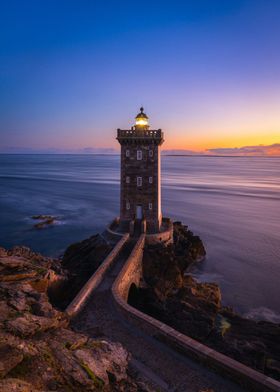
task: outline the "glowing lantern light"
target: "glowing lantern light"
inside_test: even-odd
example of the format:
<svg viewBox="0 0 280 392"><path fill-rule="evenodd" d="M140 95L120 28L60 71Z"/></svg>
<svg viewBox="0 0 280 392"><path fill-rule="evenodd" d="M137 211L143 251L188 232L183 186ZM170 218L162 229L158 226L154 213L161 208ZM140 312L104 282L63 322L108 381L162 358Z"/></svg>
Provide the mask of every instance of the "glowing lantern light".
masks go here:
<svg viewBox="0 0 280 392"><path fill-rule="evenodd" d="M135 128L138 129L147 129L149 128L148 123L148 116L144 113L144 109L142 106L140 109L140 113L136 116L135 120Z"/></svg>

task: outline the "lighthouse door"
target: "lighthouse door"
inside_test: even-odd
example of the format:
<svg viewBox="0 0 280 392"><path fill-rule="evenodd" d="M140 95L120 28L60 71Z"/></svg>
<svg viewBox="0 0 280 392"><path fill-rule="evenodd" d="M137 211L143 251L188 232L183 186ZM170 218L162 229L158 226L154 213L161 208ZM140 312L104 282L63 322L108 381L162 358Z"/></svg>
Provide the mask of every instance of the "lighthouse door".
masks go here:
<svg viewBox="0 0 280 392"><path fill-rule="evenodd" d="M143 214L142 205L137 205L136 208L136 219L141 220L142 220L143 216Z"/></svg>

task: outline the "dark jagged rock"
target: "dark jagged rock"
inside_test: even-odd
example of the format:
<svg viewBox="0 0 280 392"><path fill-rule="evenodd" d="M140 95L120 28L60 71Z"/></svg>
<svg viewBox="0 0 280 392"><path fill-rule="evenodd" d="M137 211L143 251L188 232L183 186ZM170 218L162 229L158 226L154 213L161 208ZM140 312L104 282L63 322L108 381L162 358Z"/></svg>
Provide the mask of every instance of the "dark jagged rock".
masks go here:
<svg viewBox="0 0 280 392"><path fill-rule="evenodd" d="M61 264L64 270L67 274L67 278L61 284L53 285L49 291L50 300L59 308L64 310L99 266L112 249L112 246L105 241L101 235L97 234L80 242L70 245L65 252Z"/></svg>
<svg viewBox="0 0 280 392"><path fill-rule="evenodd" d="M37 220L41 221L40 222L35 224L34 227L34 228L38 229L42 229L54 224L55 223L57 222L57 218L53 216L49 215L34 215L33 214L32 219Z"/></svg>
<svg viewBox="0 0 280 392"><path fill-rule="evenodd" d="M100 264L103 260L105 256L109 253L112 247L105 241L101 235L97 234L89 238L77 243L70 245L66 250L63 257L62 262L62 266L70 271L74 274L81 273L92 273Z"/></svg>
<svg viewBox="0 0 280 392"><path fill-rule="evenodd" d="M174 244L166 247L159 245L146 247L144 251L143 266L144 285L129 297L132 305L171 326L183 333L196 339L225 354L230 356L243 363L261 371L274 378L280 379L280 325L265 321L259 322L241 317L229 308L222 307L220 287L214 283L199 283L190 275L185 272L191 264L202 259L205 255L205 250L199 237L195 236L184 226L177 221L174 225Z"/></svg>
<svg viewBox="0 0 280 392"><path fill-rule="evenodd" d="M145 281L155 290L157 297L162 300L164 299L173 292L183 287L184 283L184 273L195 261L203 259L206 253L202 241L184 226L179 222L174 222L174 243L165 247L160 244L146 247L145 246L143 260L143 273Z"/></svg>

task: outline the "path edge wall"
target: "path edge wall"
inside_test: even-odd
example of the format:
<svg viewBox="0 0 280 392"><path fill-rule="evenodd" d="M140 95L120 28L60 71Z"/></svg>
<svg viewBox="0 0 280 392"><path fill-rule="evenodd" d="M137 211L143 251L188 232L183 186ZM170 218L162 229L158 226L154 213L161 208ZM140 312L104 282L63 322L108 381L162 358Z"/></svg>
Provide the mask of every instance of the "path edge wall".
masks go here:
<svg viewBox="0 0 280 392"><path fill-rule="evenodd" d="M136 271L136 280L138 280L139 273L142 269L143 250L145 245L145 235L141 235L122 269L116 279L112 287L112 293L115 306L120 313L129 321L151 336L164 343L181 353L193 358L201 363L223 375L228 377L249 391L270 392L280 392L280 382L269 377L225 355L220 353L193 339L177 331L171 327L136 309L129 305L127 301L129 290L132 283L137 284L133 276Z"/></svg>
<svg viewBox="0 0 280 392"><path fill-rule="evenodd" d="M110 269L116 258L119 254L123 247L127 242L129 238L129 234L127 233L122 236L122 237L116 244L109 254L94 273L85 284L79 292L68 306L65 311L70 317L74 317L79 312L80 312L85 305L92 292L96 289L103 279L108 269Z"/></svg>

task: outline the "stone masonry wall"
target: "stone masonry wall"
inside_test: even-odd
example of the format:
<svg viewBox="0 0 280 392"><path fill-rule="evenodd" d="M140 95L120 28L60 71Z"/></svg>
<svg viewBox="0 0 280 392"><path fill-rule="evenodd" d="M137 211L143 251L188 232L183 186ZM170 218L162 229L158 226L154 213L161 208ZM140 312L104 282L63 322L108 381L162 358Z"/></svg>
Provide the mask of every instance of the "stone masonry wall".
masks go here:
<svg viewBox="0 0 280 392"><path fill-rule="evenodd" d="M143 216L147 222L147 230L150 232L158 232L161 223L160 182L160 149L159 142L149 137L140 139L132 137L121 141L121 181L120 204L120 216L123 226L128 228L128 223L136 218L136 209L137 205L142 205ZM137 185L137 177L142 177L142 185ZM142 154L142 159L138 160L136 155L139 150ZM151 203L151 210L149 206ZM152 182L149 181L150 177Z"/></svg>
<svg viewBox="0 0 280 392"><path fill-rule="evenodd" d="M90 295L91 295L94 289L96 289L103 279L105 275L108 270L112 265L114 261L129 238L129 234L124 234L122 237L112 250L99 267L83 287L77 295L68 306L66 309L66 313L71 317L75 316L82 309Z"/></svg>
<svg viewBox="0 0 280 392"><path fill-rule="evenodd" d="M114 285L117 287L118 295L121 295L121 297L126 303L127 301L130 287L133 282L137 286L139 286L139 283L142 276L142 265L143 251L145 243L145 235L141 235L138 240L134 248L125 264Z"/></svg>

